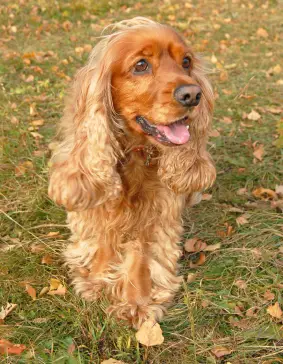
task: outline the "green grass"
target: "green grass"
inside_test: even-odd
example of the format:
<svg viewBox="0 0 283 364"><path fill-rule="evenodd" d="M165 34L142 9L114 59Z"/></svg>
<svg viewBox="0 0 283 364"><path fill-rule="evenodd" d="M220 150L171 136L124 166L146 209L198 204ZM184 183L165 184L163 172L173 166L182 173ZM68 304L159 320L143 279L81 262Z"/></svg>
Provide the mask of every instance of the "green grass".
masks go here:
<svg viewBox="0 0 283 364"><path fill-rule="evenodd" d="M283 233L283 215L263 204L253 205L256 201L251 192L259 186L272 189L282 183L282 149L275 146L281 115L272 113L269 109L282 107L282 74L269 71L282 62L282 22L279 1L201 1L197 2L144 0L137 3L133 0L93 1L41 1L27 0L20 2L5 0L0 6L1 37L0 42L1 59L0 65L1 171L1 199L0 292L0 306L12 301L18 305L0 327L0 336L15 343L26 344L27 350L19 357L2 357L4 363L98 363L111 357L129 363L234 363L283 363L283 341L282 321L271 317L266 310L268 306L277 302L283 307L282 287L283 281L281 248ZM213 54L217 58L211 78L217 97L213 126L220 132L220 137L211 137L210 148L218 168L218 178L211 192L214 197L189 210L186 215L186 237L196 236L210 244L221 242L221 249L207 254L205 264L195 269L189 269L189 261L198 259L197 255L185 254L181 262L181 272L185 277L192 272L197 274L195 281L189 284L185 283L161 325L165 339L163 345L146 349L138 344L133 331L124 324L106 316L105 309L107 302L86 303L73 294L59 254L70 233L64 226L66 214L47 198L49 146L55 132L55 126L62 113L64 94L74 73L87 59L87 52L77 53L74 48L96 43L96 37L106 24L137 15L149 16L156 20L170 24L182 32L195 49L210 61ZM47 285L53 276L68 286L67 296L44 296L33 301L25 291L24 285L29 282L38 292ZM253 142L264 145L265 153L262 162L253 163ZM217 360L210 350L216 346L223 346L233 350L231 354ZM238 226L235 218L242 214L231 212L231 207L239 208L249 215L248 224ZM44 125L33 131L43 135L40 139L32 137L31 121L44 119ZM243 120L243 113L247 114L255 109L261 116L259 121ZM23 174L15 173L15 168L28 160L33 166ZM219 232L226 229L226 224L232 225L234 232L230 237L219 237ZM48 253L53 257L52 264L41 264L42 257ZM32 251L33 244L43 244L44 250L38 253ZM268 289L275 295L274 299L266 302L264 295ZM257 35L258 27L266 29L268 37L264 38ZM255 316L250 317L245 314L252 307L257 307ZM246 187L249 195L239 196L236 191ZM235 284L240 279L247 284L243 290ZM221 73L225 69L229 78L221 82ZM232 124L222 123L223 116L231 118ZM47 235L58 230L61 236L54 238ZM74 353L67 353L71 343L75 344ZM35 76L32 82L24 82L29 75ZM31 116L30 105L35 108L36 114Z"/></svg>

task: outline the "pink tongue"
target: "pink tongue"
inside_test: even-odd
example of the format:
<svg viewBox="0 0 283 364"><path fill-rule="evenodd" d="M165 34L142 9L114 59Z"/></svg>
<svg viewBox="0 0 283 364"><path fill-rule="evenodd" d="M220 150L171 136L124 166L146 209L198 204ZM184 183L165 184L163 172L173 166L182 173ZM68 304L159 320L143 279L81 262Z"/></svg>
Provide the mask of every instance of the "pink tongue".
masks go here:
<svg viewBox="0 0 283 364"><path fill-rule="evenodd" d="M184 144L189 140L190 136L190 134L186 126L182 124L181 124L176 123L169 126L164 125L160 125L156 126L158 130L166 136L168 140L175 144Z"/></svg>

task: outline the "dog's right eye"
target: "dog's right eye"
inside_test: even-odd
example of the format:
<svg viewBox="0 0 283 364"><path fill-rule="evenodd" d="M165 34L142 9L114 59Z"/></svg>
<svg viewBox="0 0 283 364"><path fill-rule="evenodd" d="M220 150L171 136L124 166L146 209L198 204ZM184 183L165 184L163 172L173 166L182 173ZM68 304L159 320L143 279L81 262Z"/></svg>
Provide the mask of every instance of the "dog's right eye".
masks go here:
<svg viewBox="0 0 283 364"><path fill-rule="evenodd" d="M148 70L149 66L148 62L144 59L142 59L138 61L135 65L134 69L134 73L142 73Z"/></svg>

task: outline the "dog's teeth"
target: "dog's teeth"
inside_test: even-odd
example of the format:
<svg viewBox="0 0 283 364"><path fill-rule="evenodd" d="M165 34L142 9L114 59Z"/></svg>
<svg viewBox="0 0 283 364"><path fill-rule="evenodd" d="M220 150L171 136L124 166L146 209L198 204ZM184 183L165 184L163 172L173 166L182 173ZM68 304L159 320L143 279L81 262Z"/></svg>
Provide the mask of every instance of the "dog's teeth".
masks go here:
<svg viewBox="0 0 283 364"><path fill-rule="evenodd" d="M190 128L188 124L186 127L189 131L189 127Z"/></svg>

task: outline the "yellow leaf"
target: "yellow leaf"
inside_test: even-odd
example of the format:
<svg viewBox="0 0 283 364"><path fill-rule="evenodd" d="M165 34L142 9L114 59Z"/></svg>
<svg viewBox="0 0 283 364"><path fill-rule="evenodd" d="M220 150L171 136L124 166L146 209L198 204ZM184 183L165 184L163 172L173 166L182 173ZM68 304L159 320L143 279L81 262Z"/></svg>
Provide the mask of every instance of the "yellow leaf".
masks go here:
<svg viewBox="0 0 283 364"><path fill-rule="evenodd" d="M223 346L218 346L214 347L211 351L217 358L221 358L221 357L231 354L233 350L231 350Z"/></svg>
<svg viewBox="0 0 283 364"><path fill-rule="evenodd" d="M273 67L273 72L276 74L280 74L282 70L282 68L278 63L277 65Z"/></svg>
<svg viewBox="0 0 283 364"><path fill-rule="evenodd" d="M267 313L269 313L269 315L275 318L281 318L282 314L282 311L278 302L277 301L274 305L270 305L267 309Z"/></svg>
<svg viewBox="0 0 283 364"><path fill-rule="evenodd" d="M36 300L36 291L31 285L27 284L25 286L26 291L30 297L34 300Z"/></svg>
<svg viewBox="0 0 283 364"><path fill-rule="evenodd" d="M34 120L30 122L31 125L36 126L42 126L44 124L44 120L42 119L37 119L39 120Z"/></svg>
<svg viewBox="0 0 283 364"><path fill-rule="evenodd" d="M259 199L267 201L268 200L275 200L277 199L277 195L276 194L273 190L269 189L266 189L261 187L259 188L258 188L253 191L252 192L253 196Z"/></svg>
<svg viewBox="0 0 283 364"><path fill-rule="evenodd" d="M51 290L46 294L51 295L65 295L67 291L66 287L64 287L61 283L56 290L52 290L51 292Z"/></svg>
<svg viewBox="0 0 283 364"><path fill-rule="evenodd" d="M164 339L163 334L162 336L162 331L159 324L153 320L152 319L148 319L142 324L140 328L135 335L138 342L142 344L142 345L149 346L161 345L163 343Z"/></svg>
<svg viewBox="0 0 283 364"><path fill-rule="evenodd" d="M54 278L51 278L50 281L50 285L49 289L50 291L58 289L58 288L61 284L61 283L58 279Z"/></svg>
<svg viewBox="0 0 283 364"><path fill-rule="evenodd" d="M53 232L55 231L51 231L45 236L50 237L56 237L61 233L59 231Z"/></svg>

